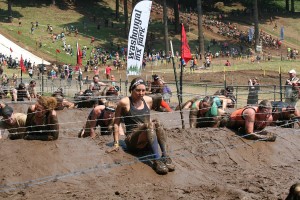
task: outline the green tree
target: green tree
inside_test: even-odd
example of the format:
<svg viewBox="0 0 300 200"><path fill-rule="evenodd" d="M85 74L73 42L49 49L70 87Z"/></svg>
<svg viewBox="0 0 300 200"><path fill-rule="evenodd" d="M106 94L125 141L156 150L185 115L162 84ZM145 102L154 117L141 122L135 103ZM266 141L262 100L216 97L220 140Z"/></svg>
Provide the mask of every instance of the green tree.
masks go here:
<svg viewBox="0 0 300 200"><path fill-rule="evenodd" d="M119 20L119 9L120 5L119 7L120 1L121 0L116 0L116 6L115 17L118 22Z"/></svg>
<svg viewBox="0 0 300 200"><path fill-rule="evenodd" d="M12 14L12 0L7 0L8 6L8 19L10 23L11 23L13 19Z"/></svg>
<svg viewBox="0 0 300 200"><path fill-rule="evenodd" d="M173 0L174 17L175 23L174 21L175 28L174 26L175 30L175 33L179 33L180 31L179 26L180 28L179 23L180 25L179 20L179 13L178 4L178 0Z"/></svg>
<svg viewBox="0 0 300 200"><path fill-rule="evenodd" d="M256 52L256 48L259 44L259 27L258 12L258 0L253 0L254 17L255 33L255 50Z"/></svg>
<svg viewBox="0 0 300 200"><path fill-rule="evenodd" d="M125 37L129 36L128 35L128 6L127 2L128 4L127 0L124 0L124 11L125 25Z"/></svg>
<svg viewBox="0 0 300 200"><path fill-rule="evenodd" d="M202 18L202 2L201 0L197 0L197 4L198 18L198 39L199 45L198 50L199 50L198 54L199 52L203 57L204 55L204 37L203 33Z"/></svg>
<svg viewBox="0 0 300 200"><path fill-rule="evenodd" d="M285 0L286 2L286 12L289 12L289 0Z"/></svg>
<svg viewBox="0 0 300 200"><path fill-rule="evenodd" d="M164 29L164 33L165 47L165 51L166 55L167 55L169 51L168 36L168 15L167 0L163 0L163 15Z"/></svg>
<svg viewBox="0 0 300 200"><path fill-rule="evenodd" d="M291 0L291 12L294 13L295 11L295 0Z"/></svg>
<svg viewBox="0 0 300 200"><path fill-rule="evenodd" d="M132 12L130 13L132 13L134 8L138 1L139 0L132 0Z"/></svg>

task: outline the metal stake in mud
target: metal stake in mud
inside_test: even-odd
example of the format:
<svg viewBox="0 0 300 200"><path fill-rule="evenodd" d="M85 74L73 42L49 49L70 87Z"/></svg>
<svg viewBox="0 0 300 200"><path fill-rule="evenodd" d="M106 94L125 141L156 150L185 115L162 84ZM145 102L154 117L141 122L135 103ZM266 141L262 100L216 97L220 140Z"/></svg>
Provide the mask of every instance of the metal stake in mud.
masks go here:
<svg viewBox="0 0 300 200"><path fill-rule="evenodd" d="M282 79L281 70L281 66L279 66L279 78L280 92L280 101L282 101Z"/></svg>
<svg viewBox="0 0 300 200"><path fill-rule="evenodd" d="M185 129L184 118L183 119L182 104L182 98L181 98L182 96L180 94L180 89L179 89L177 76L175 63L174 60L174 55L172 41L170 41L170 44L172 55L171 54L172 61L174 72L175 81L177 92L178 101L179 103L180 113L182 125L182 129ZM182 73L182 70L181 71Z"/></svg>

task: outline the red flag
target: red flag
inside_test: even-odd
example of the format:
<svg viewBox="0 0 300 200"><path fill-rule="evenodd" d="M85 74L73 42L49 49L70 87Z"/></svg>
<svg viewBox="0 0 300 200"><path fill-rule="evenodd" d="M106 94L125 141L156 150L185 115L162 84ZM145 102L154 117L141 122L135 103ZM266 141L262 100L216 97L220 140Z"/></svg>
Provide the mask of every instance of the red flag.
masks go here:
<svg viewBox="0 0 300 200"><path fill-rule="evenodd" d="M13 52L12 48L10 48L11 54Z"/></svg>
<svg viewBox="0 0 300 200"><path fill-rule="evenodd" d="M82 52L79 46L78 41L77 43L77 65L82 65Z"/></svg>
<svg viewBox="0 0 300 200"><path fill-rule="evenodd" d="M181 58L183 58L186 63L190 60L192 59L191 53L190 50L187 39L185 30L183 24L182 25L182 30L181 45L182 45L181 48Z"/></svg>
<svg viewBox="0 0 300 200"><path fill-rule="evenodd" d="M60 53L60 50L58 49L56 49L56 53Z"/></svg>
<svg viewBox="0 0 300 200"><path fill-rule="evenodd" d="M26 67L25 69L24 62L21 54L20 65L22 72L26 72Z"/></svg>

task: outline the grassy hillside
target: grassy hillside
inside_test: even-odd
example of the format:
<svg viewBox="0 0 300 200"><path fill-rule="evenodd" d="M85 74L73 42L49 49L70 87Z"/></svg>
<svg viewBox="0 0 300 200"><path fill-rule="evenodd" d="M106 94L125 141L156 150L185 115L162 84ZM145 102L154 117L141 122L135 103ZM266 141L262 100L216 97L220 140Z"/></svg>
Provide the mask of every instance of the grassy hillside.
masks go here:
<svg viewBox="0 0 300 200"><path fill-rule="evenodd" d="M71 45L76 55L76 42L78 41L81 47L84 46L90 47L91 37L95 37L95 43L91 46L99 46L104 49L113 50L117 50L117 46L123 47L127 46L127 39L124 32L123 15L118 23L114 18L114 1L105 0L91 6L80 6L66 5L65 7L59 6L40 5L39 7L19 5L13 5L13 23L5 23L5 17L7 14L7 0L0 0L0 15L1 19L0 28L0 32L14 40L27 49L51 61L58 61L62 63L67 63L76 64L76 56L70 56L62 51L63 42L59 40L52 43L51 34L46 31L48 23L53 26L53 33L58 34L62 32L67 27L73 26L78 28L79 33L76 37L74 32L67 36L66 43ZM284 44L297 48L300 47L300 29L298 25L299 18L298 14L290 15L279 15L277 14L273 17L279 27L285 26L285 39ZM153 22L150 23L148 32L155 33L156 41L153 46L156 50L163 49L163 26L161 22L162 16L154 13L151 17ZM275 36L279 36L279 29L273 30L274 25L270 23L269 19L270 15L266 15L261 21L260 27L265 31ZM194 25L187 34L191 49L194 50L197 45L197 27ZM179 50L180 40L180 36L176 35L170 34L175 49ZM216 36L208 31L204 32L206 43ZM31 26L31 22L36 23L37 20L40 26L34 30L33 34L30 33ZM110 22L109 27L104 27L104 20L106 18L114 23L113 29ZM285 54L285 49L272 52L274 57L282 53ZM276 65L275 69L277 70L279 65L284 63L277 63L267 68L273 68L272 66ZM170 32L174 29L172 25L169 25ZM56 49L60 49L62 53L56 53ZM245 68L250 68L245 61ZM98 31L97 26L100 21L100 28ZM87 54L88 56L92 48L89 48ZM222 39L231 42L227 37ZM123 7L121 6L120 12L123 13ZM223 66L222 62L215 64ZM245 26L243 23L238 26ZM235 61L236 64L241 62ZM21 26L18 25L21 21ZM38 45L41 43L41 47Z"/></svg>

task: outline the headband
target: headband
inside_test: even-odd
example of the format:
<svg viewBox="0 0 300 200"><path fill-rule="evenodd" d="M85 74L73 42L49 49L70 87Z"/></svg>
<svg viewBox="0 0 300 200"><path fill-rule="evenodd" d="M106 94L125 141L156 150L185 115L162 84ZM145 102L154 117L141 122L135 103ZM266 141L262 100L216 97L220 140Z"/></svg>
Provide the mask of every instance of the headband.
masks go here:
<svg viewBox="0 0 300 200"><path fill-rule="evenodd" d="M105 107L105 109L106 111L115 112L115 109L111 107Z"/></svg>
<svg viewBox="0 0 300 200"><path fill-rule="evenodd" d="M145 80L140 79L138 80L132 84L130 88L131 88L131 90L135 87L142 84L145 85L147 84L143 81Z"/></svg>

